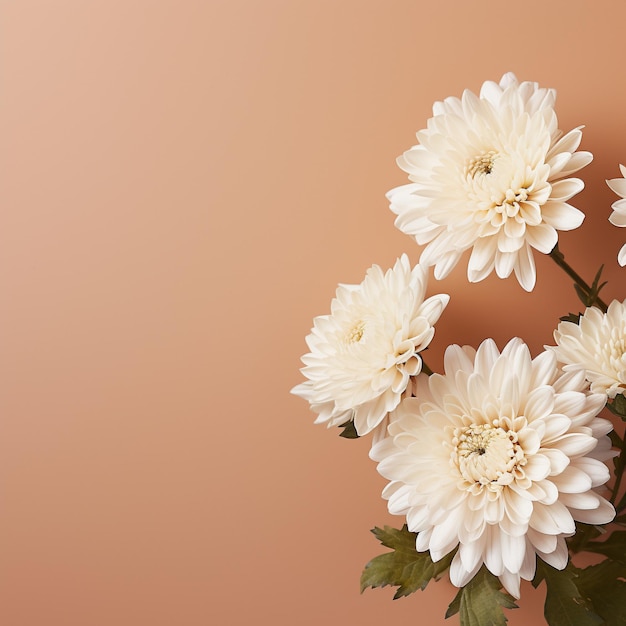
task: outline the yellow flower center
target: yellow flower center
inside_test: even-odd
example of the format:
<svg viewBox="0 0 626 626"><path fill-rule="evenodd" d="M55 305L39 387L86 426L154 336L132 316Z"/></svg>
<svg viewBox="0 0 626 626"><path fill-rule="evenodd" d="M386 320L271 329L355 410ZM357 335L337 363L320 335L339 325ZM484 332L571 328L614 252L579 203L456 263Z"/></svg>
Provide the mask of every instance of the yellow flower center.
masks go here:
<svg viewBox="0 0 626 626"><path fill-rule="evenodd" d="M463 479L472 490L481 490L484 486L491 490L498 490L503 486L512 482L519 466L526 463L523 450L518 442L517 433L492 424L471 425L454 429L452 443L451 464L457 467Z"/></svg>
<svg viewBox="0 0 626 626"><path fill-rule="evenodd" d="M470 159L466 166L466 175L474 179L478 175L487 175L491 173L497 154L494 150L490 150L474 157Z"/></svg>
<svg viewBox="0 0 626 626"><path fill-rule="evenodd" d="M365 328L365 324L363 321L359 320L350 328L346 335L346 343L355 343L359 342L362 338L364 333Z"/></svg>

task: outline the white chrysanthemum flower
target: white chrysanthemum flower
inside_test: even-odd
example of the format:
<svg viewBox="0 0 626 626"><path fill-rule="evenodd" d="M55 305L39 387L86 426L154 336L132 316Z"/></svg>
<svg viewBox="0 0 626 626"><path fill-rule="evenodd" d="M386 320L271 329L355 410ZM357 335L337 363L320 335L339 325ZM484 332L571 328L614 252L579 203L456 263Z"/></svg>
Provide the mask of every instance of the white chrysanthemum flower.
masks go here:
<svg viewBox="0 0 626 626"><path fill-rule="evenodd" d="M437 280L446 277L466 250L473 247L468 267L468 279L472 282L482 281L494 270L500 278L506 278L513 272L524 289L530 291L534 288L536 277L532 248L547 255L557 243L557 230L573 230L582 224L584 214L566 202L585 187L579 178L567 178L593 160L590 152L576 151L582 138L581 126L564 135L558 128L554 105L556 92L529 82L519 83L513 74L507 73L498 84L488 81L483 84L479 97L466 89L461 99L451 97L435 104L426 128L417 133L418 144L398 158L398 166L409 174L410 184L393 189L387 194L399 229L415 237L419 245L426 245L419 262L434 266Z"/></svg>
<svg viewBox="0 0 626 626"><path fill-rule="evenodd" d="M434 326L450 298L445 294L434 295L424 300L427 284L427 267L419 265L412 269L407 256L403 255L385 274L377 264L371 267L361 285L340 285L331 304L331 314L315 318L312 330L306 339L310 352L301 358L305 366L301 370L308 380L292 389L293 393L306 399L318 416L316 423L328 423L329 427L341 424L353 418L357 434L363 435L373 430L400 401L410 379L421 371L422 361L419 352L428 346L434 335Z"/></svg>
<svg viewBox="0 0 626 626"><path fill-rule="evenodd" d="M592 392L607 395L610 399L626 391L626 299L623 303L615 300L610 303L606 314L595 307L589 307L581 317L578 324L566 321L560 322L553 336L558 346L553 347L545 346L555 352L558 360L563 366L563 371L582 371L589 382Z"/></svg>
<svg viewBox="0 0 626 626"><path fill-rule="evenodd" d="M617 178L606 181L611 190L622 198L614 202L612 205L613 212L608 220L615 226L622 227L626 227L626 167L620 164L621 178ZM624 244L618 254L618 263L622 266L626 266L626 244Z"/></svg>
<svg viewBox="0 0 626 626"><path fill-rule="evenodd" d="M451 583L460 587L468 583L484 563L512 595L519 597L520 579L532 580L536 571L536 554L553 567L563 569L569 560L565 538L575 533L575 520L591 524L607 524L616 515L612 505L595 491L610 478L605 461L613 455L607 434L612 428L610 421L596 417L605 404L605 396L589 393L584 377L578 373L563 373L557 366L555 354L547 350L533 360L527 347L520 339L512 339L500 354L493 340L485 340L476 351L468 347L450 346L445 353L445 374L418 378L418 398L406 398L390 416L388 436L372 446L371 454L382 476L392 481L383 491L391 514L406 515L408 529L417 533L416 550L429 552L435 562L458 547L450 568Z"/></svg>

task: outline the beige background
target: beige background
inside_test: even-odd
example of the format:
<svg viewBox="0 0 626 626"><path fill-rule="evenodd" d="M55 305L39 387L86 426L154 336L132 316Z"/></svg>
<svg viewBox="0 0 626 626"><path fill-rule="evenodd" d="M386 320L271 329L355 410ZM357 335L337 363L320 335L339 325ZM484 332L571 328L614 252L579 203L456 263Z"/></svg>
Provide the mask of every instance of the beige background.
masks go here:
<svg viewBox="0 0 626 626"><path fill-rule="evenodd" d="M606 296L624 298L623 273L614 259L626 233L607 225L613 195L604 184L626 160L626 94L623 43L626 3L597 0L502 2L307 0L4 0L0 2L0 423L0 622L9 626L134 626L280 624L456 624L442 619L454 591L445 580L410 598L392 602L392 590L357 591L361 567L381 550L368 529L403 521L388 515L380 493L383 484L367 454L369 441L349 442L316 425L304 402L287 392L300 380L299 361L313 316L327 313L337 282L359 282L372 263L387 267L405 250L417 261L418 248L396 230L383 193L406 180L394 162L429 116L432 102L513 70L520 78L555 87L561 128L586 125L583 146L597 156L584 175L588 186L575 203L589 214L581 230L561 237L562 249L588 277L605 261L611 281ZM559 315L579 308L568 281L547 258L540 258L537 291L527 295L512 281L491 280L470 287L460 266L446 282L430 286L453 294L428 357L436 369L445 345L524 336L535 352L548 342ZM522 611L511 612L510 626L541 622L541 595L524 585Z"/></svg>

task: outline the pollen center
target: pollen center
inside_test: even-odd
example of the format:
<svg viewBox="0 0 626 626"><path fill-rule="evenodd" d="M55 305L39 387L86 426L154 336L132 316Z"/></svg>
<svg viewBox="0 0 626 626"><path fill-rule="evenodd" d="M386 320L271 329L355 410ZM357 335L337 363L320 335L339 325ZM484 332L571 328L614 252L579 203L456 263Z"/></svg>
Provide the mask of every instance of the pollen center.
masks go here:
<svg viewBox="0 0 626 626"><path fill-rule="evenodd" d="M466 175L471 178L475 178L479 175L487 175L491 173L496 157L496 151L490 150L474 157L470 159L466 166Z"/></svg>
<svg viewBox="0 0 626 626"><path fill-rule="evenodd" d="M489 424L473 425L457 428L453 432L451 459L451 463L457 467L467 486L474 489L486 486L493 490L511 482L518 467L524 459L524 454L517 440L517 434L513 431Z"/></svg>
<svg viewBox="0 0 626 626"><path fill-rule="evenodd" d="M352 326L346 335L346 339L347 343L358 343L362 339L364 332L365 328L365 324L363 321L359 320Z"/></svg>

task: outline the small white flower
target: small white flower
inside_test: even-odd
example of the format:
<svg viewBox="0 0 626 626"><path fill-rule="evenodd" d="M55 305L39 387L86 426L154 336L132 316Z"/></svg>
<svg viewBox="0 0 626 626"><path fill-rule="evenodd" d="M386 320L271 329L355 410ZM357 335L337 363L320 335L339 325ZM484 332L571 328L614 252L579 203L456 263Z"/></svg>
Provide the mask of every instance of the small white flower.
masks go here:
<svg viewBox="0 0 626 626"><path fill-rule="evenodd" d="M626 299L623 303L615 300L610 303L606 315L596 307L587 308L578 324L566 321L560 322L553 336L558 346L553 347L545 346L555 352L558 360L563 366L564 371L583 372L591 387L591 392L604 394L611 398L626 391Z"/></svg>
<svg viewBox="0 0 626 626"><path fill-rule="evenodd" d="M608 434L612 427L608 420L595 417L605 404L605 395L590 394L581 373L563 373L557 366L555 354L546 350L533 360L527 347L520 339L512 339L500 354L493 340L485 340L476 351L468 347L450 346L445 353L445 375L419 376L417 398L405 398L389 418L388 437L373 445L370 456L377 461L380 474L391 481L382 492L391 514L406 515L408 529L417 533L416 550L429 552L435 562L458 547L450 568L451 583L460 587L468 583L484 563L512 595L519 597L520 579L532 580L536 571L536 554L555 568L564 569L569 558L565 538L575 533L575 520L591 524L606 524L616 515L612 505L595 491L609 479L609 470L603 461L612 456Z"/></svg>
<svg viewBox="0 0 626 626"><path fill-rule="evenodd" d="M391 210L397 214L396 225L404 233L415 236L418 244L426 245L419 262L434 266L437 280L447 276L465 251L472 248L468 269L468 279L472 282L482 281L494 270L500 278L506 278L513 272L524 289L530 292L535 286L536 274L532 248L547 255L557 243L557 230L573 230L582 224L584 214L566 202L585 187L579 178L567 178L593 160L590 152L576 151L582 138L581 126L564 135L558 128L554 105L556 92L529 82L519 83L513 74L507 73L498 84L490 81L484 83L478 96L466 89L461 99L450 97L442 102L436 102L426 128L417 133L418 144L398 158L398 166L408 173L411 183L391 190L388 194Z"/></svg>
<svg viewBox="0 0 626 626"><path fill-rule="evenodd" d="M626 167L620 164L621 178L617 178L606 181L608 185L621 199L614 202L612 205L613 212L608 220L615 226L622 227L626 227ZM618 263L622 266L626 265L626 244L624 244L618 254Z"/></svg>
<svg viewBox="0 0 626 626"><path fill-rule="evenodd" d="M412 269L407 256L403 255L385 274L377 264L371 267L361 285L340 285L331 304L331 314L315 318L312 330L306 339L310 352L301 358L305 366L301 370L308 380L292 389L293 393L306 399L318 416L316 422L335 426L352 419L359 436L368 433L381 423L388 413L398 405L410 379L421 371L422 361L419 352L428 346L434 335L434 326L450 298L445 294L434 295L424 301L427 284L427 268L419 265Z"/></svg>

